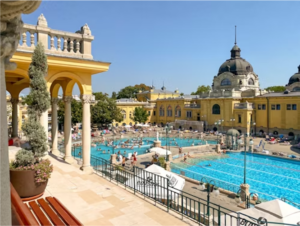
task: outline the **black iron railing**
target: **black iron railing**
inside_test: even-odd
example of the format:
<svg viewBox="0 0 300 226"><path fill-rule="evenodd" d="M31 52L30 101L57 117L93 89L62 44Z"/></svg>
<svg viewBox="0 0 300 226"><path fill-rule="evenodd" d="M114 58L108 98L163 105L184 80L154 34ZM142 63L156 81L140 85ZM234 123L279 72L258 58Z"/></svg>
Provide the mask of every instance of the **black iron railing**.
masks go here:
<svg viewBox="0 0 300 226"><path fill-rule="evenodd" d="M207 201L188 193L176 189L173 185L177 182L175 177L169 179L146 171L137 167L133 167L133 171L129 171L118 165L112 164L108 161L99 157L93 156L91 158L91 164L98 175L99 175L106 179L122 184L127 189L133 190L134 194L139 194L152 200L166 207L167 211L172 210L190 219L209 226L222 225L245 225L249 226L268 225L267 221L263 224L259 224L258 219L236 212L230 210L214 203L210 202L208 209ZM210 213L208 217L208 212Z"/></svg>

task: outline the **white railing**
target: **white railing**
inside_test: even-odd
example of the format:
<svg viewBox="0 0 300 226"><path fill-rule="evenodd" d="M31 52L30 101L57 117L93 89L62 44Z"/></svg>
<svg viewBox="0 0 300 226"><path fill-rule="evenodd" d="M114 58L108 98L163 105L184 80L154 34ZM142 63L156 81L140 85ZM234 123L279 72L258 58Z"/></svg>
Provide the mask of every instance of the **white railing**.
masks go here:
<svg viewBox="0 0 300 226"><path fill-rule="evenodd" d="M72 32L63 31L52 29L47 26L47 21L42 14L38 19L38 25L24 24L23 26L21 38L17 51L27 51L32 52L37 44L38 41L44 45L46 54L59 56L76 58L93 59L93 57L91 54L91 43L94 38L91 34L91 32L87 24L80 28L82 29L74 33Z"/></svg>

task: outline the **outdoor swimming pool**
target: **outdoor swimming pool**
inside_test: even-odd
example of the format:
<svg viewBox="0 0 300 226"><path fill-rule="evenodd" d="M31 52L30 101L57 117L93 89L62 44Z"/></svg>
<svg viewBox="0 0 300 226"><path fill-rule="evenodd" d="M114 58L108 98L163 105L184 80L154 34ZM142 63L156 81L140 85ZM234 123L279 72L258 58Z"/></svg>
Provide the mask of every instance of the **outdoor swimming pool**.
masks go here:
<svg viewBox="0 0 300 226"><path fill-rule="evenodd" d="M114 145L118 145L118 147L114 148L110 146L106 146L105 144L97 143L96 142L97 147L91 147L91 155L101 157L101 158L109 160L110 159L110 155L114 153L118 153L119 150L123 156L124 154L127 158L128 153L138 152L138 155L145 154L148 149L153 145L153 141L157 139L153 137L144 137L143 140L143 145L141 145L141 147L136 146L135 145L133 149L127 148L121 148L122 143L128 140L130 138L119 139L114 141ZM191 146L193 143L196 147L196 145L202 145L206 143L205 141L198 139L192 139L176 138L171 138L165 139L167 138L162 138L160 139L161 143L162 146L166 146L166 143L169 143L168 146L176 146L176 142L180 147L184 147ZM76 148L72 151L72 155L79 158L82 157L78 154L83 152L81 147L74 147ZM132 141L137 140L137 138L131 138L129 144L130 147L132 143ZM216 141L206 141L210 144L216 144ZM105 151L105 154L102 152ZM123 153L126 151L126 154ZM108 152L109 149L109 154Z"/></svg>
<svg viewBox="0 0 300 226"><path fill-rule="evenodd" d="M257 193L261 199L270 200L283 197L296 203L300 204L300 162L296 161L255 154L247 153L246 169L246 181L250 186L250 192ZM184 171L185 176L199 180L204 176L210 180L214 179L219 187L236 192L239 188L239 185L243 183L244 179L244 152L240 153L230 153L228 154L200 159L188 159L187 164L183 163L172 164L172 172L180 174ZM211 167L207 166L211 163Z"/></svg>

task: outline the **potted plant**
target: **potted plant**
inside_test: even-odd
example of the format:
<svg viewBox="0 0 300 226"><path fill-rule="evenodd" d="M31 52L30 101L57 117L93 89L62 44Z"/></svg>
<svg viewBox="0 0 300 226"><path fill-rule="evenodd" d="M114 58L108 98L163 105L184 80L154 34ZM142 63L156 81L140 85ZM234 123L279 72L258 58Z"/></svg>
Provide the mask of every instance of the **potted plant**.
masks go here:
<svg viewBox="0 0 300 226"><path fill-rule="evenodd" d="M27 103L28 117L27 121L23 124L22 129L29 143L28 148L19 150L14 160L10 165L10 179L12 184L21 198L37 197L43 194L51 174L53 168L49 160L43 160L42 157L44 157L48 150L48 142L44 128L40 123L40 118L43 112L47 111L50 106L50 97L44 77L47 72L47 57L44 52L44 48L42 44L38 43L33 53L31 62L28 73L30 78L30 92L27 98Z"/></svg>

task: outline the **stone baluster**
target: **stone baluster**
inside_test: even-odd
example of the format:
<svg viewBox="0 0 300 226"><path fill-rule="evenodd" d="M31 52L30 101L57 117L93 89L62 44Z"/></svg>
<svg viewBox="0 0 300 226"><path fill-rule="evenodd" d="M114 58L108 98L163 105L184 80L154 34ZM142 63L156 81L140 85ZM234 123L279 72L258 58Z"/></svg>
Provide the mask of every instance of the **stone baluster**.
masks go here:
<svg viewBox="0 0 300 226"><path fill-rule="evenodd" d="M76 51L75 51L78 55L80 53L79 48L80 50L80 43L77 39L76 42Z"/></svg>
<svg viewBox="0 0 300 226"><path fill-rule="evenodd" d="M35 45L34 40L35 42L34 37L35 39L34 34L34 32L33 31L29 32L31 33L30 38L30 40L31 46L29 47L34 48Z"/></svg>
<svg viewBox="0 0 300 226"><path fill-rule="evenodd" d="M61 51L61 37L59 36L57 36L57 50L60 51Z"/></svg>
<svg viewBox="0 0 300 226"><path fill-rule="evenodd" d="M25 30L22 35L22 47L27 47L27 35Z"/></svg>
<svg viewBox="0 0 300 226"><path fill-rule="evenodd" d="M54 38L52 34L50 34L50 38L51 36L50 41L50 50L55 50L54 42Z"/></svg>
<svg viewBox="0 0 300 226"><path fill-rule="evenodd" d="M72 39L70 39L70 52L73 53L74 51L74 44Z"/></svg>
<svg viewBox="0 0 300 226"><path fill-rule="evenodd" d="M64 42L63 51L65 52L69 51L67 50L68 44L68 38L66 37L64 37Z"/></svg>

